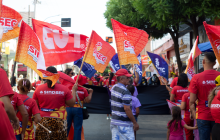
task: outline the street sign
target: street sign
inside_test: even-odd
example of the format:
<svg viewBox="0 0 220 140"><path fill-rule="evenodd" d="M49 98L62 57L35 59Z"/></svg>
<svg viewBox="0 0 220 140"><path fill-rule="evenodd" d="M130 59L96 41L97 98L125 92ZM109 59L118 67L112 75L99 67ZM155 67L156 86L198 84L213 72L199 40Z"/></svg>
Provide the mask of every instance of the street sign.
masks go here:
<svg viewBox="0 0 220 140"><path fill-rule="evenodd" d="M111 43L113 42L113 38L111 37L106 37L106 42Z"/></svg>
<svg viewBox="0 0 220 140"><path fill-rule="evenodd" d="M71 27L71 18L61 18L61 27Z"/></svg>

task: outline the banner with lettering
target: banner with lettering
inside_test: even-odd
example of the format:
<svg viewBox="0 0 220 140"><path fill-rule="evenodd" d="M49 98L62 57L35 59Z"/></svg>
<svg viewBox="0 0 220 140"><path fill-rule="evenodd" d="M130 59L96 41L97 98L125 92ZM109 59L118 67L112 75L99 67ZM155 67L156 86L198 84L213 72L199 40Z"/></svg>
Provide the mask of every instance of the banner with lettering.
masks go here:
<svg viewBox="0 0 220 140"><path fill-rule="evenodd" d="M33 29L39 38L41 45L42 56L40 54L39 59L37 67L39 69L43 69L45 70L47 66L59 65L62 64L72 62L79 59L84 55L86 48L88 40L88 37L84 35L80 34L70 33L55 25L48 23L32 19Z"/></svg>
<svg viewBox="0 0 220 140"><path fill-rule="evenodd" d="M139 75L138 74L139 78L139 82L138 83L140 84L142 80L142 63L140 53L137 58L138 58L139 62L139 64L136 64L134 65L136 69L136 71Z"/></svg>
<svg viewBox="0 0 220 140"><path fill-rule="evenodd" d="M22 19L22 16L18 12L11 8L4 5L2 5L1 12L2 10L1 14L1 18L0 22L3 27L3 34L1 42L4 42L11 39L15 38L19 36L20 27L18 26Z"/></svg>
<svg viewBox="0 0 220 140"><path fill-rule="evenodd" d="M119 59L118 58L118 54L116 53L112 58L110 62L109 63L110 67L111 66L113 74L114 73L116 73L120 68ZM123 65L121 65L122 69L126 69L127 68Z"/></svg>
<svg viewBox="0 0 220 140"><path fill-rule="evenodd" d="M16 53L15 57L15 61L22 63L34 70L40 77L44 79L48 79L52 81L54 86L55 82L56 83L59 78L59 74L54 74L49 72L45 72L45 74L44 74L40 71L37 69L37 63L39 55L40 49L40 43L37 36L28 24L27 24L23 21L22 20L20 31Z"/></svg>
<svg viewBox="0 0 220 140"><path fill-rule="evenodd" d="M220 26L216 26L207 24L205 20L203 23L203 24L205 28L206 32L212 46L212 48L218 61L219 64L220 62Z"/></svg>
<svg viewBox="0 0 220 140"><path fill-rule="evenodd" d="M116 44L118 53L119 61L120 65L133 64L139 64L137 57L146 45L147 44L149 35L143 30L138 29L133 27L131 27L124 25L117 21L113 19L111 19L113 29L115 37Z"/></svg>
<svg viewBox="0 0 220 140"><path fill-rule="evenodd" d="M167 62L162 58L158 55L153 53L147 52L149 57L150 57L150 58L152 62L156 68L158 72L160 75L161 76L162 76L168 80L168 71L169 71Z"/></svg>
<svg viewBox="0 0 220 140"><path fill-rule="evenodd" d="M92 77L97 71L93 68L95 67L85 62L84 63L82 67L82 70L86 77L92 78ZM79 59L75 61L74 60L74 65L77 65L80 69L83 59L83 57Z"/></svg>
<svg viewBox="0 0 220 140"><path fill-rule="evenodd" d="M94 69L102 73L103 73L106 67L109 63L112 58L115 54L115 50L109 43L105 41L94 31L93 30L88 44L87 52L88 50L87 56L84 56L85 62L94 66Z"/></svg>

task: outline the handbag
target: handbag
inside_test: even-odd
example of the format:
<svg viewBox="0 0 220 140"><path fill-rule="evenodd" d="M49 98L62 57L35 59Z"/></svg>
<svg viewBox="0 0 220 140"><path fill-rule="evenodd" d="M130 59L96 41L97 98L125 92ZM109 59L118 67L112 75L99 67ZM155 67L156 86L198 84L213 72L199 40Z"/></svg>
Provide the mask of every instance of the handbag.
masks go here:
<svg viewBox="0 0 220 140"><path fill-rule="evenodd" d="M85 120L89 118L89 116L87 108L82 106L80 99L77 92L76 91L76 95L79 103L83 110L83 120Z"/></svg>

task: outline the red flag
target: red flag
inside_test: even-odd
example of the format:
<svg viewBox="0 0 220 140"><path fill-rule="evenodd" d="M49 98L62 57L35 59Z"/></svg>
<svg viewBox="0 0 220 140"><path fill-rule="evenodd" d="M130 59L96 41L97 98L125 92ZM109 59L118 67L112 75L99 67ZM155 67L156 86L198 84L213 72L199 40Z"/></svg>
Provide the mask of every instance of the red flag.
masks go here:
<svg viewBox="0 0 220 140"><path fill-rule="evenodd" d="M187 67L185 72L187 75L189 80L193 79L192 78L195 74L194 64L195 58L201 54L201 52L199 48L198 47L198 35L197 38L194 43L193 48L191 50L189 55Z"/></svg>
<svg viewBox="0 0 220 140"><path fill-rule="evenodd" d="M33 19L32 22L34 31L35 31L41 43L41 51L39 58L38 69L43 69L45 70L47 66L51 66L56 65L72 62L79 59L84 55L86 48L86 42L88 41L88 37L84 35L71 33L65 31L61 28L55 25L48 23L36 20Z"/></svg>
<svg viewBox="0 0 220 140"><path fill-rule="evenodd" d="M15 57L15 61L22 63L34 70L40 77L44 79L48 79L52 81L54 86L55 82L56 83L59 78L59 74L55 74L45 71L44 70L42 74L42 71L37 70L37 64L40 48L40 44L38 39L36 35L29 25L22 21L20 31L17 48Z"/></svg>
<svg viewBox="0 0 220 140"><path fill-rule="evenodd" d="M208 25L205 20L203 23L207 34L211 44L216 57L219 63L220 63L220 26Z"/></svg>
<svg viewBox="0 0 220 140"><path fill-rule="evenodd" d="M89 43L87 52L88 50L87 56L84 56L85 62L94 66L94 69L102 73L103 73L106 67L109 63L111 59L116 53L115 54L115 49L107 42L102 39L95 31L92 31L92 33L88 45Z"/></svg>
<svg viewBox="0 0 220 140"><path fill-rule="evenodd" d="M111 19L113 29L115 37L118 52L118 56L120 65L133 64L139 64L137 57L146 45L147 44L149 35L144 31L133 27L131 27L124 25L117 21L113 19Z"/></svg>
<svg viewBox="0 0 220 140"><path fill-rule="evenodd" d="M18 27L18 25L22 19L22 16L18 12L11 8L4 5L2 5L1 8L1 20L0 22L3 27L3 36L1 42L4 42L11 39L15 38L19 36L20 27ZM1 3L2 1L2 0L0 1Z"/></svg>

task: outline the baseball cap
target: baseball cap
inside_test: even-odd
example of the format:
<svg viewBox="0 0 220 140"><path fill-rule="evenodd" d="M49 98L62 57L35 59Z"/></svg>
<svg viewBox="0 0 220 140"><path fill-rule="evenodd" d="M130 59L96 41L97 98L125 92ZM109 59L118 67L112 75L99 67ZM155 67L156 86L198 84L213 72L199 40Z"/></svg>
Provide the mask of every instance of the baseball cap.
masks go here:
<svg viewBox="0 0 220 140"><path fill-rule="evenodd" d="M114 74L117 76L121 76L132 77L132 75L128 73L129 72L125 69L120 69Z"/></svg>

